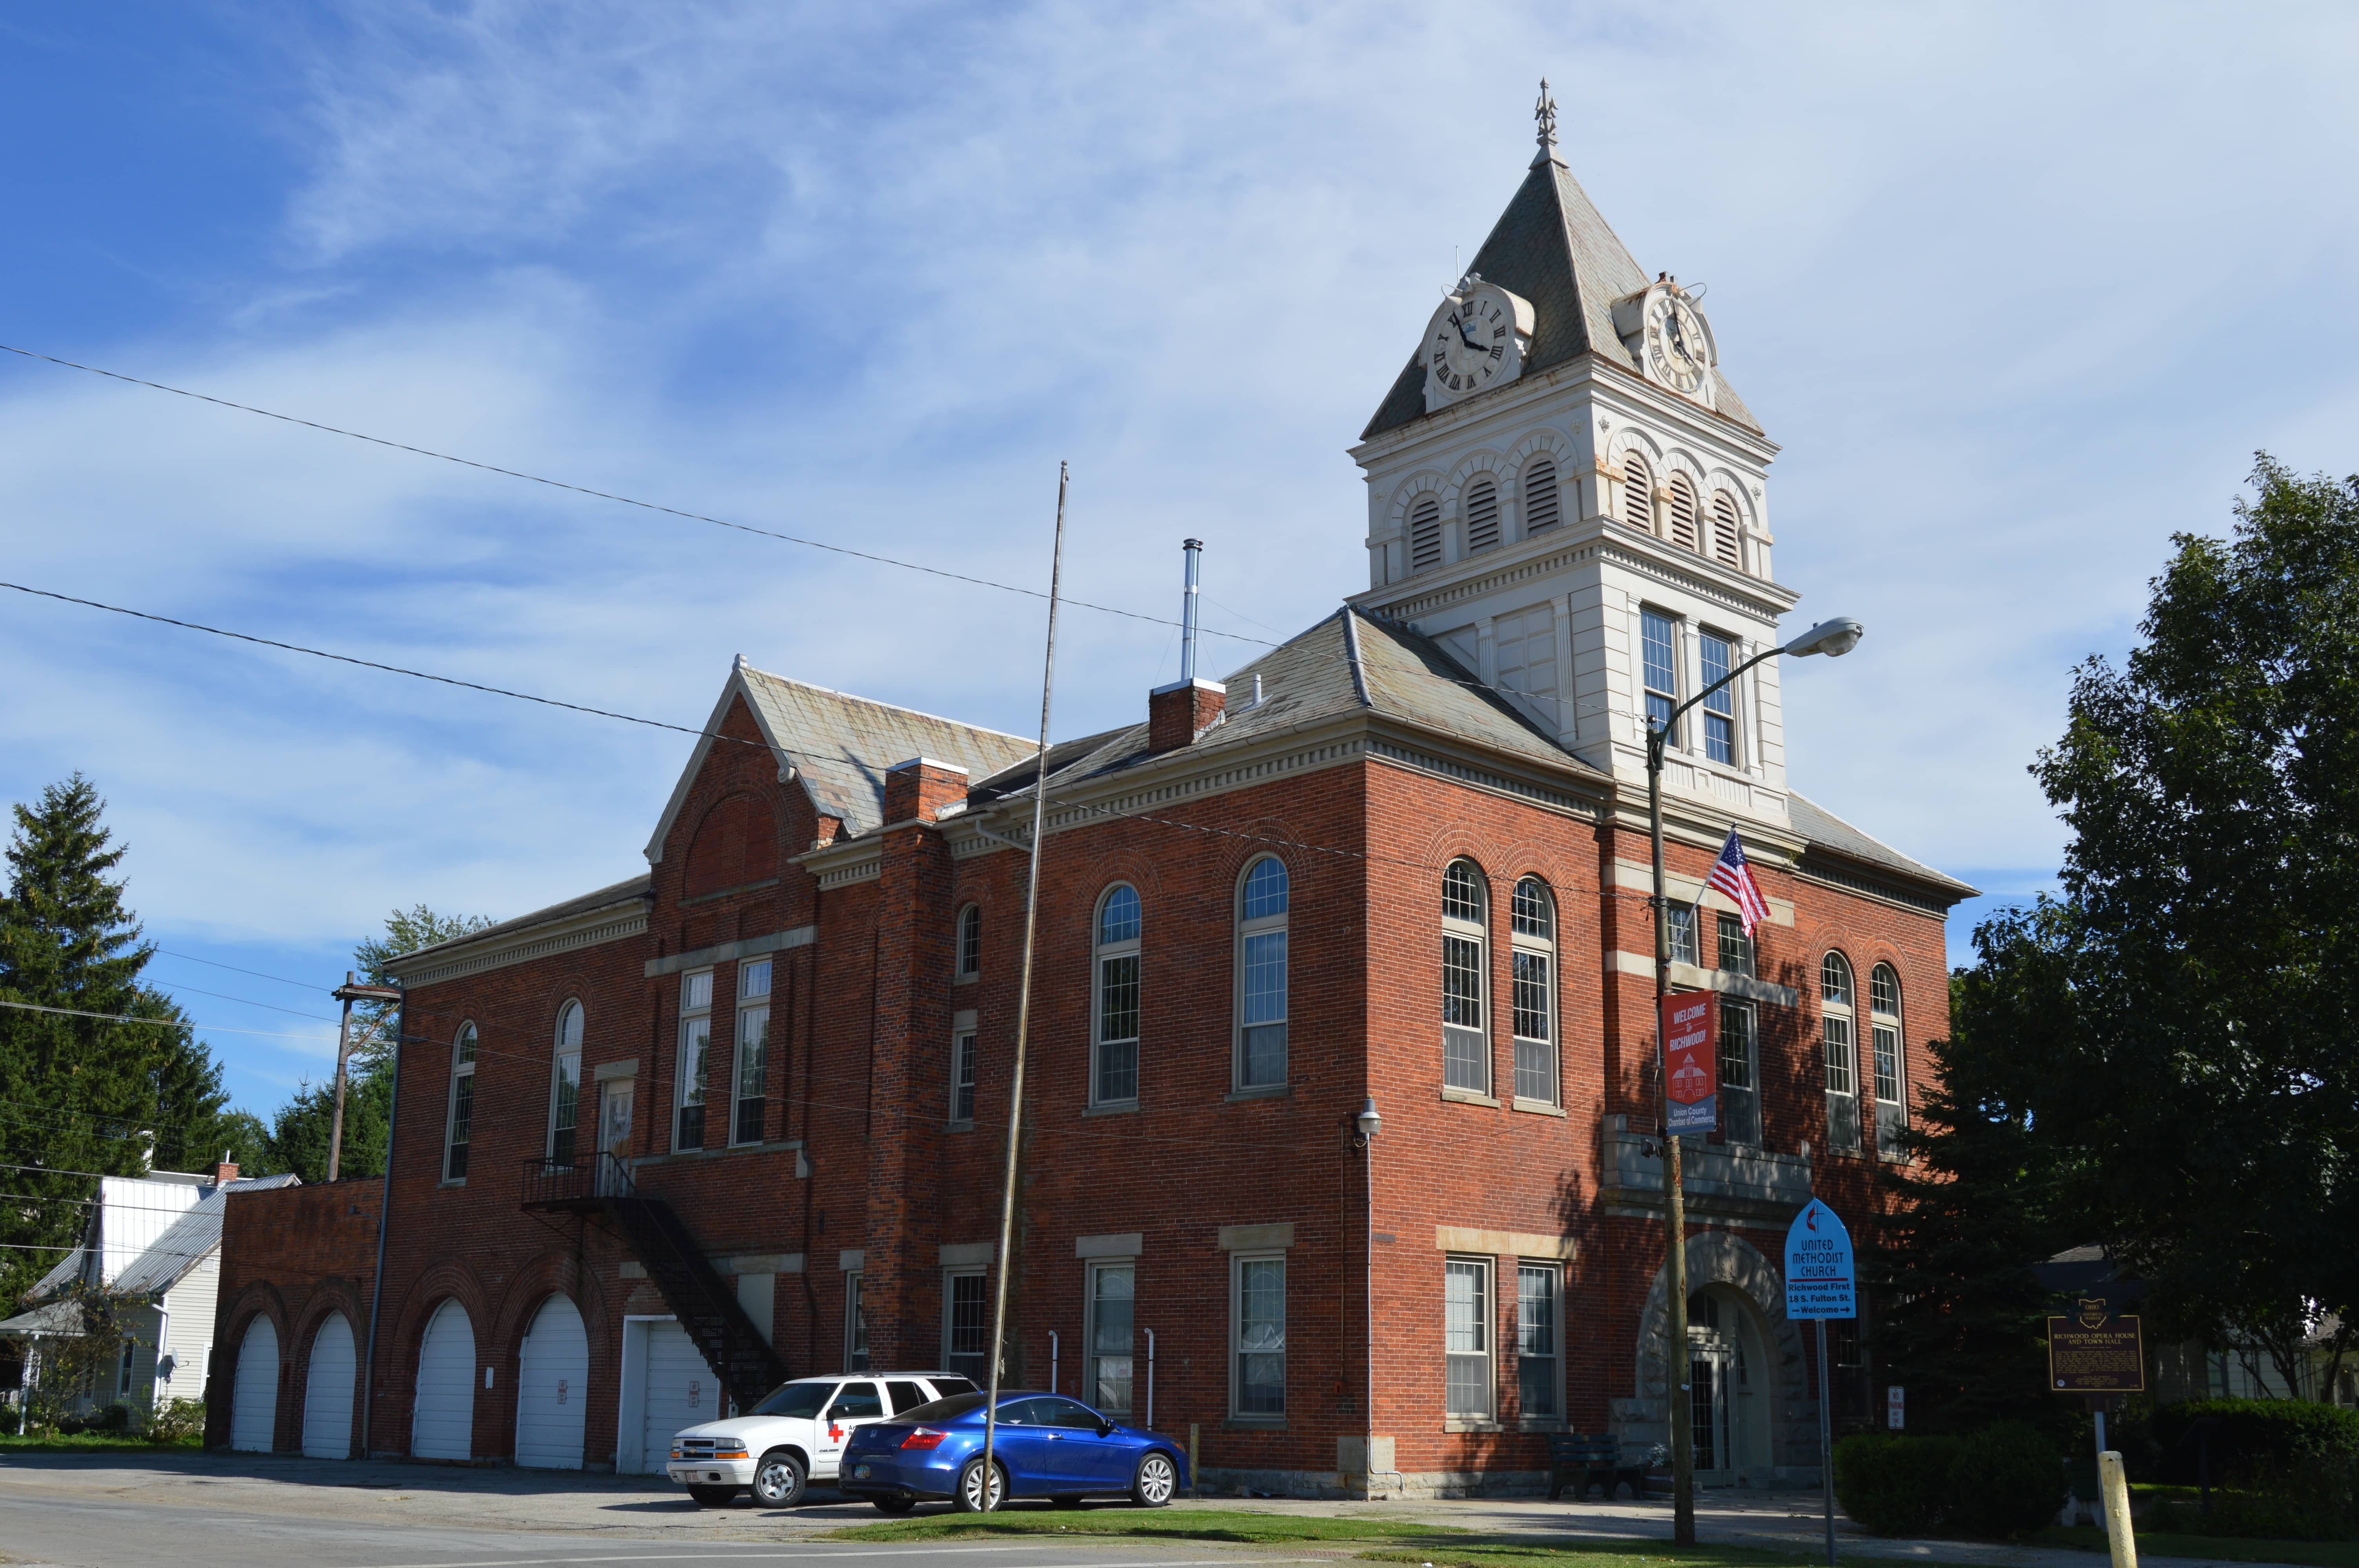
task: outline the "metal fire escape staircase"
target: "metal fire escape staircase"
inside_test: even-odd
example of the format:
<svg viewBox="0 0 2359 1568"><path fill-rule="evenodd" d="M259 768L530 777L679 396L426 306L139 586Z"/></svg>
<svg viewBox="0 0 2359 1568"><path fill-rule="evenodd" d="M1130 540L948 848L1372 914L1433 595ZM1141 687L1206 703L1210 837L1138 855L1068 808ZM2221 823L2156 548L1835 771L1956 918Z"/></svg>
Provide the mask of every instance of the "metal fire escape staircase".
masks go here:
<svg viewBox="0 0 2359 1568"><path fill-rule="evenodd" d="M741 1412L788 1378L786 1366L747 1315L730 1283L712 1266L676 1211L665 1199L639 1191L621 1161L603 1152L576 1163L558 1164L542 1159L525 1162L522 1206L526 1211L603 1216L614 1224L647 1271L649 1280Z"/></svg>

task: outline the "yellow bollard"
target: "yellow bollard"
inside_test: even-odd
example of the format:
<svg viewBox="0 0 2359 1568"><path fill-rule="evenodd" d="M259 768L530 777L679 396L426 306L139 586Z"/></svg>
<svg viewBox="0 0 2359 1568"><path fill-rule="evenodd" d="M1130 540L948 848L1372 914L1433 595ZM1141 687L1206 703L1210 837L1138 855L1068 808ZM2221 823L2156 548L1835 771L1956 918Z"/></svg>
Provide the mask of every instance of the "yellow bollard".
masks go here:
<svg viewBox="0 0 2359 1568"><path fill-rule="evenodd" d="M2109 1451L2099 1454L2100 1489L2105 1513L2114 1568L2136 1568L2136 1552L2132 1531L2128 1492L2120 1453Z"/></svg>

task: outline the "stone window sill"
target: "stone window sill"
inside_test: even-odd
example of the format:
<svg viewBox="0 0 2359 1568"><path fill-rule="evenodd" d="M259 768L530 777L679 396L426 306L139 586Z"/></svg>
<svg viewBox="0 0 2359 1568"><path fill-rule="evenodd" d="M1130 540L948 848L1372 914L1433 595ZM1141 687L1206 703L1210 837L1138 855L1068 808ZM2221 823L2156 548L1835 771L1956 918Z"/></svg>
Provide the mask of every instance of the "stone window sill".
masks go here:
<svg viewBox="0 0 2359 1568"><path fill-rule="evenodd" d="M958 986L973 985L979 980L979 973L967 973L953 975L953 985Z"/></svg>
<svg viewBox="0 0 2359 1568"><path fill-rule="evenodd" d="M1225 1103L1234 1103L1243 1101L1288 1098L1291 1092L1290 1083L1234 1088L1224 1097Z"/></svg>
<svg viewBox="0 0 2359 1568"><path fill-rule="evenodd" d="M1563 1108L1544 1100L1517 1096L1513 1101L1511 1108L1516 1111L1563 1118L1569 1115Z"/></svg>
<svg viewBox="0 0 2359 1568"><path fill-rule="evenodd" d="M1284 1433L1288 1429L1285 1416L1258 1416L1233 1415L1223 1421L1222 1429L1225 1431Z"/></svg>
<svg viewBox="0 0 2359 1568"><path fill-rule="evenodd" d="M465 1177L457 1178L444 1178L438 1183L438 1188L462 1188L467 1184Z"/></svg>
<svg viewBox="0 0 2359 1568"><path fill-rule="evenodd" d="M1133 1115L1140 1113L1140 1106L1136 1100L1123 1102L1117 1102L1086 1107L1081 1113L1084 1118L1118 1115Z"/></svg>
<svg viewBox="0 0 2359 1568"><path fill-rule="evenodd" d="M975 1130L975 1122L971 1119L952 1119L946 1124L946 1130L953 1132L970 1132Z"/></svg>
<svg viewBox="0 0 2359 1568"><path fill-rule="evenodd" d="M1518 1430L1527 1433L1560 1433L1570 1430L1565 1421L1560 1418L1519 1418Z"/></svg>
<svg viewBox="0 0 2359 1568"><path fill-rule="evenodd" d="M1499 1108L1502 1102L1495 1097L1472 1090L1444 1085L1440 1091L1440 1098L1443 1102L1478 1105L1495 1108Z"/></svg>
<svg viewBox="0 0 2359 1568"><path fill-rule="evenodd" d="M1445 1433L1498 1433L1508 1430L1495 1419L1481 1418L1447 1418L1442 1429Z"/></svg>

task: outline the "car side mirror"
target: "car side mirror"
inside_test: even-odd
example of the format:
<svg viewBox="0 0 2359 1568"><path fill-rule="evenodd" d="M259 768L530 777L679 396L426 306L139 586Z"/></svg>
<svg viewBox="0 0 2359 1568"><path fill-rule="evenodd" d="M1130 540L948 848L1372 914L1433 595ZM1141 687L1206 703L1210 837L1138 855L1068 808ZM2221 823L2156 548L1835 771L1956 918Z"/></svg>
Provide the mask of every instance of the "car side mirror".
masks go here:
<svg viewBox="0 0 2359 1568"><path fill-rule="evenodd" d="M1111 1435L1115 1430L1114 1423L1102 1421L1098 1428L1098 1435L1102 1438Z"/></svg>

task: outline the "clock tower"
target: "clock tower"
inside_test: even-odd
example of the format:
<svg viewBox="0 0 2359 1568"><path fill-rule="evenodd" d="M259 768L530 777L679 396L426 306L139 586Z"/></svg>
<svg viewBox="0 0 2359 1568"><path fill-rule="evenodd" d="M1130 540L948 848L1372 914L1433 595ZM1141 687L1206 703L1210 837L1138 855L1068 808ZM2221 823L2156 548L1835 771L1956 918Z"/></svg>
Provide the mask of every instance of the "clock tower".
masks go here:
<svg viewBox="0 0 2359 1568"><path fill-rule="evenodd" d="M1723 375L1699 287L1644 272L1574 179L1555 142L1555 106L1542 82L1537 157L1463 277L1450 290L1353 453L1367 482L1369 586L1355 605L1435 638L1471 676L1581 760L1626 781L1643 781L1647 715L1668 709L1777 639L1777 621L1799 598L1773 577L1765 473L1777 450ZM1684 719L1667 750L1666 792L1780 827L1788 814L1777 661L1768 661Z"/></svg>

